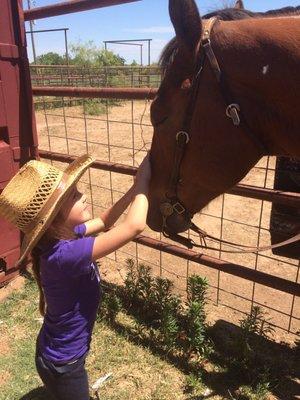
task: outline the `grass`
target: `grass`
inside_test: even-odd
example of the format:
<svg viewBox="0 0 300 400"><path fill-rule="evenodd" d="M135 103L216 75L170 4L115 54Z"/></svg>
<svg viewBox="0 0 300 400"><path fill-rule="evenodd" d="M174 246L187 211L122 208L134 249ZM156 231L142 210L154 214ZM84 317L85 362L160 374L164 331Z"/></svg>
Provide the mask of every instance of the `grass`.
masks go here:
<svg viewBox="0 0 300 400"><path fill-rule="evenodd" d="M135 323L134 319L120 312L115 323L120 327L119 331L104 322L97 321L95 326L90 354L87 360L87 368L91 384L99 378L109 372L113 372L113 377L100 391L101 397L107 400L116 400L129 398L166 400L171 399L184 399L183 388L186 376L165 360L153 355L151 351L140 344L128 339L135 329ZM27 280L23 291L13 293L6 301L0 304L0 326L1 344L0 373L0 400L47 400L45 393L41 390L42 384L36 372L34 363L35 339L41 326L40 317L37 310L38 293L34 282Z"/></svg>
<svg viewBox="0 0 300 400"><path fill-rule="evenodd" d="M107 400L120 400L131 398L135 400L198 400L208 398L212 400L251 400L296 399L295 394L297 390L295 383L297 374L296 361L296 352L272 342L265 337L261 337L261 347L255 349L252 335L247 336L247 358L233 355L241 337L241 329L224 322L209 328L216 349L210 357L184 359L179 351L165 351L156 339L155 332L139 322L139 316L117 311L115 320L98 318L95 325L90 353L87 359L87 369L91 383L95 382L99 377L111 372L114 376L99 391L100 398ZM38 306L38 293L35 282L29 276L23 289L14 293L0 304L0 400L48 400L36 371L34 363L35 340L41 325L41 320L37 310ZM255 375L256 365L257 356L264 354L266 363L270 368ZM258 329L253 322L253 316L248 316L248 330ZM288 367L281 360L288 361ZM116 310L120 308L117 302Z"/></svg>

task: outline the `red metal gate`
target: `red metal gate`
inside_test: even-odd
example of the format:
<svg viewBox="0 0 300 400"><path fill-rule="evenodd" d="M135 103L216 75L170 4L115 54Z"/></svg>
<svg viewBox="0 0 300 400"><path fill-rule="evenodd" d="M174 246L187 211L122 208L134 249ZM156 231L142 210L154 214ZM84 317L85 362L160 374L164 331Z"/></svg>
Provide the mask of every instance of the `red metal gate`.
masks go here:
<svg viewBox="0 0 300 400"><path fill-rule="evenodd" d="M0 192L6 184L23 163L29 159L36 156L37 142L35 118L34 119L32 96L28 62L26 50L24 24L22 19L23 13L21 6L21 0L2 0L1 4L0 21L0 162ZM0 284L14 276L17 272L13 267L19 256L20 238L19 231L10 224L1 219L0 226Z"/></svg>

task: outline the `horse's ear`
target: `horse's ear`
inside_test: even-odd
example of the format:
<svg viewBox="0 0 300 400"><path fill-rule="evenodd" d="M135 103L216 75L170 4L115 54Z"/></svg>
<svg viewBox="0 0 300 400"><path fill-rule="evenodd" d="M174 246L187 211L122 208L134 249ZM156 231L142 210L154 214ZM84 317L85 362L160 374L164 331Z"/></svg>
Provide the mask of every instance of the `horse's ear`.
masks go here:
<svg viewBox="0 0 300 400"><path fill-rule="evenodd" d="M236 0L236 2L234 6L235 9L239 9L243 10L245 9L244 5L243 0Z"/></svg>
<svg viewBox="0 0 300 400"><path fill-rule="evenodd" d="M176 34L176 38L179 44L182 45L190 50L193 50L197 44L201 36L202 31L202 27L201 18L198 9L194 0L169 0L169 9L170 17L174 27Z"/></svg>

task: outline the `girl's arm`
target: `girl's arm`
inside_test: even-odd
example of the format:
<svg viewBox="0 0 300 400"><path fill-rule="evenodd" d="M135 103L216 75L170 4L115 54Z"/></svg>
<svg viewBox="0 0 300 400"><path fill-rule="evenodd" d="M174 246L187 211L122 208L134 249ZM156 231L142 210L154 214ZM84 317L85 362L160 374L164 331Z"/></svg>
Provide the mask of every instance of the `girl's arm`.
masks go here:
<svg viewBox="0 0 300 400"><path fill-rule="evenodd" d="M146 220L148 209L148 198L147 200L149 182L151 174L149 156L146 156L139 169L136 178L136 182L133 190L134 196L127 214L123 222L109 231L95 238L92 259L95 260L105 256L121 247L130 241L136 236L143 231L146 225ZM113 213L111 219L108 216L108 221L113 221L118 212Z"/></svg>
<svg viewBox="0 0 300 400"><path fill-rule="evenodd" d="M135 185L133 185L113 206L101 213L99 218L92 219L86 222L85 223L86 227L86 231L85 235L87 236L96 233L102 232L109 229L118 219L123 213L127 208L131 202L135 194Z"/></svg>

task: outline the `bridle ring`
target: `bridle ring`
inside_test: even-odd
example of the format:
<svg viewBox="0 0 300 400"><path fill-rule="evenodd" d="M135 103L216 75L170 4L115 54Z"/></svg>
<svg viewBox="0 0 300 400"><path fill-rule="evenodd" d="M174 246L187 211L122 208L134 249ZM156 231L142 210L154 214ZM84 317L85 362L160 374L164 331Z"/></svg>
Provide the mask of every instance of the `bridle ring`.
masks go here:
<svg viewBox="0 0 300 400"><path fill-rule="evenodd" d="M230 119L231 117L230 111L233 109L236 109L239 113L240 111L240 106L237 104L233 103L229 105L228 106L226 109L226 114Z"/></svg>
<svg viewBox="0 0 300 400"><path fill-rule="evenodd" d="M188 133L184 131L179 131L176 135L176 141L178 141L179 135L183 134L183 136L184 134L186 138L185 142L186 144L188 143L190 139Z"/></svg>

